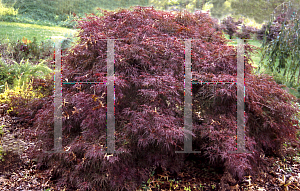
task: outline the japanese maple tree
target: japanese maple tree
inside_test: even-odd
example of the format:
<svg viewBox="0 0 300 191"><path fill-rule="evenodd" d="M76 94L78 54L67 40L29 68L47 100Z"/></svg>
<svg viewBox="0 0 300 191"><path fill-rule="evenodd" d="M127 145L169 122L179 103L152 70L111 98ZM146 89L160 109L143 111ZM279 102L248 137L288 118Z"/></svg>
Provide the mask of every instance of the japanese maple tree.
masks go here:
<svg viewBox="0 0 300 191"><path fill-rule="evenodd" d="M156 167L160 166L172 172L180 172L186 159L190 154L174 153L183 149L184 133L193 134L193 150L203 151L198 156L209 160L211 165L219 165L234 176L237 180L241 180L244 175L257 173L260 162L260 154L283 156L282 144L287 141L298 144L296 133L298 128L295 113L299 111L290 104L296 98L281 89L271 77L253 74L249 54L254 48L245 44L245 129L246 149L254 153L231 154L227 152L236 150L237 93L235 84L193 84L192 90L193 104L193 131L184 131L184 95L185 47L183 39L192 39L192 72L194 81L226 81L235 82L237 73L237 50L232 46L227 46L225 37L212 26L216 25L207 13L172 13L145 7L134 7L133 11L123 9L116 12L103 11L104 17L90 15L78 22L80 41L62 58L62 81L106 82L107 65L107 39L119 39L114 41L115 91L115 138L116 150L125 152L108 156L104 153L106 144L106 103L107 93L105 84L64 84L62 91L64 103L63 108L63 145L70 153L50 153L35 152L40 158L38 167L53 167L53 180L62 185L67 184L71 189L90 190L105 190L122 189L133 190L144 181L148 180L148 174ZM49 97L43 108L36 115L34 128L41 141L41 148L45 151L53 149L53 97Z"/></svg>

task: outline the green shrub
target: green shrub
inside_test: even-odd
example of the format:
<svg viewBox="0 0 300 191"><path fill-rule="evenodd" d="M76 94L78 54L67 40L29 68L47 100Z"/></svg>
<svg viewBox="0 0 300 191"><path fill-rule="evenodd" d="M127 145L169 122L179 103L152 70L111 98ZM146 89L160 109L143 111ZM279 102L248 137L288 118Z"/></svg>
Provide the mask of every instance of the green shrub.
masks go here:
<svg viewBox="0 0 300 191"><path fill-rule="evenodd" d="M0 21L13 22L21 22L20 18L19 20L18 17L10 15L3 15L5 16L0 16Z"/></svg>
<svg viewBox="0 0 300 191"><path fill-rule="evenodd" d="M12 5L9 0L3 0L3 4L13 6L14 8L19 10L18 12L19 14L17 18L13 17L4 17L0 20L14 22L20 21L26 23L39 24L51 26L55 26L59 25L71 28L76 24L72 20L74 19L69 15L74 15L70 13L76 12L76 14L83 13L82 8L88 12L86 6L90 2L82 2L77 0L73 1L65 0L67 1L55 0L51 1L39 0L28 0L24 1L20 0L16 0L16 4ZM91 8L91 5L87 6Z"/></svg>
<svg viewBox="0 0 300 191"><path fill-rule="evenodd" d="M55 14L57 3L54 1L33 0L28 0L24 1L20 0L17 0L15 4L14 3L14 8L19 10L19 14L26 15L26 17L29 17L37 21L38 20L54 20L56 14ZM4 0L3 2L7 3L9 1Z"/></svg>
<svg viewBox="0 0 300 191"><path fill-rule="evenodd" d="M61 16L65 19L63 19L59 22L58 23L59 26L70 28L75 28L73 27L77 24L76 19L79 17L75 15L77 14L69 14L68 16L66 15Z"/></svg>
<svg viewBox="0 0 300 191"><path fill-rule="evenodd" d="M54 84L54 73L46 75L44 79L37 77L33 77L29 83L23 83L21 87L21 78L19 78L18 84L12 89L8 88L7 83L6 84L4 93L0 93L0 104L4 103L8 105L8 109L5 109L6 113L12 116L16 116L20 117L19 121L22 123L26 123L30 125L32 123L36 113L45 103L45 98L53 96Z"/></svg>
<svg viewBox="0 0 300 191"><path fill-rule="evenodd" d="M11 0L2 0L3 4L8 7L12 7L18 10L18 15L15 17L9 15L3 16L0 20L10 22L20 22L25 23L38 24L50 26L57 26L57 25L66 27L71 28L75 26L77 22L74 22L72 17L75 17L75 14L78 17L84 17L86 13L97 13L96 9L100 7L106 9L111 10L115 10L121 7L128 7L134 5L144 5L149 4L145 1L141 1L133 0L128 1L126 0L115 1L97 0L83 0L85 1L77 0L50 0L52 1L44 0L15 0L14 5Z"/></svg>
<svg viewBox="0 0 300 191"><path fill-rule="evenodd" d="M12 6L14 5L10 6L7 6L0 1L0 21L5 21L12 22L16 21L17 16L18 14L18 10L15 10Z"/></svg>
<svg viewBox="0 0 300 191"><path fill-rule="evenodd" d="M37 92L33 90L32 85L32 81L28 82L30 83L25 83L23 82L21 86L21 78L19 78L18 83L13 89L11 89L9 88L7 83L5 83L5 90L4 92L0 94L0 104L4 103L9 105L9 109L8 109L7 113L14 112L14 109L20 107L26 107L29 101L33 99L34 98L42 98L43 96L42 94ZM18 114L18 112L15 113Z"/></svg>
<svg viewBox="0 0 300 191"><path fill-rule="evenodd" d="M25 60L29 59L31 61L35 62L39 60L40 59L47 57L52 54L54 50L53 48L53 44L49 43L46 43L42 41L39 45L37 42L36 37L33 37L34 40L32 42L23 37L23 39L21 40L13 41L5 43L4 42L4 47L6 44L6 51L3 50L3 57L9 58L14 60L17 62L21 62L21 60Z"/></svg>
<svg viewBox="0 0 300 191"><path fill-rule="evenodd" d="M1 0L0 3L0 17L3 16L8 15L12 16L10 15L16 15L18 14L18 10L16 10L12 7L7 7L1 3L3 2Z"/></svg>
<svg viewBox="0 0 300 191"><path fill-rule="evenodd" d="M0 61L0 90L2 93L4 86L4 84L7 83L11 86L9 87L17 86L20 79L20 83L26 83L33 77L46 78L44 77L52 72L50 68L45 65L44 66L44 61L43 61L37 65L33 65L27 60L24 64L22 59L20 63L13 61L16 64L9 65L2 61L3 62Z"/></svg>

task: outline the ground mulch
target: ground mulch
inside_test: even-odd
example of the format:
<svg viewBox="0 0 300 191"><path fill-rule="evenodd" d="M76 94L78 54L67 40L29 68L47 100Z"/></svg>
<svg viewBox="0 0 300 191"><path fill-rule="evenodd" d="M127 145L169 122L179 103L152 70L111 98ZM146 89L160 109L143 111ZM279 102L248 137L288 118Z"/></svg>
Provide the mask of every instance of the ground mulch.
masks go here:
<svg viewBox="0 0 300 191"><path fill-rule="evenodd" d="M149 180L139 187L137 190L150 190L154 191L163 190L230 190L262 190L269 191L292 190L300 190L300 156L293 159L283 161L278 158L266 157L262 156L268 167L268 173L263 173L259 174L255 177L245 177L244 181L239 183L235 182L227 173L221 174L215 169L204 163L192 161L186 162L185 170L178 174L172 174L166 170L157 168L154 174L149 175ZM25 139L27 126L19 123L18 118L12 118L7 115L0 115L0 125L4 125L3 130L7 133L0 138L1 144L7 151L3 157L4 161L0 161L0 190L6 190L10 191L19 190L68 190L57 186L51 180L51 169L41 170L36 167L36 161L27 156L26 151L34 146L34 142Z"/></svg>

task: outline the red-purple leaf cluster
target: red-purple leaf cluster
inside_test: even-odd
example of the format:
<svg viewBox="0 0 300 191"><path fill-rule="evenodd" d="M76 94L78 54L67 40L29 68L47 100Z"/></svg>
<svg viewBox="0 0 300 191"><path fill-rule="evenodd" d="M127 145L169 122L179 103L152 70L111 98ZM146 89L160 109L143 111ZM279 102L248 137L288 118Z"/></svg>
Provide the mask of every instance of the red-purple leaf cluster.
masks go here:
<svg viewBox="0 0 300 191"><path fill-rule="evenodd" d="M255 34L257 33L257 29L253 28L254 27L247 26L243 24L241 28L241 31L237 32L236 35L238 38L243 39L249 39L251 38L251 34Z"/></svg>
<svg viewBox="0 0 300 191"><path fill-rule="evenodd" d="M13 99L7 103L10 107L14 108L13 111L8 112L10 116L18 118L20 123L27 123L28 125L32 124L36 113L43 107L43 100L46 100L50 98L48 97L53 95L53 72L45 77L45 79L42 79L37 77L33 77L31 84L33 89L40 93L45 97L40 99L39 98L27 99L23 97L19 96L13 97Z"/></svg>
<svg viewBox="0 0 300 191"><path fill-rule="evenodd" d="M263 40L264 36L265 35L266 35L266 39L268 43L269 42L273 40L274 39L276 39L279 34L281 30L281 24L277 23L273 23L273 24L269 26L269 28L267 28L268 26L265 24L263 25L261 29L257 31L257 37L259 40Z"/></svg>
<svg viewBox="0 0 300 191"><path fill-rule="evenodd" d="M296 141L297 120L291 119L297 110L289 102L295 98L284 91L270 77L253 75L248 54L253 50L249 45L245 45L245 79L246 95L245 99L246 141L246 149L255 152L251 154L231 154L227 152L236 150L237 93L235 84L214 84L207 85L193 84L193 131L183 131L184 121L184 73L185 47L183 39L198 39L192 41L192 67L193 79L197 81L236 81L237 69L237 51L234 47L226 45L226 40L220 31L216 32L215 26L208 14L200 13L172 13L136 6L133 11L123 10L113 13L104 11L105 17L90 16L80 21L78 26L80 40L63 59L63 80L73 81L106 82L107 60L107 43L105 39L119 39L114 41L115 90L115 138L116 150L125 153L109 155L102 152L106 150L106 103L107 93L105 84L87 84L63 85L63 147L71 153L63 154L41 154L40 167L53 167L53 180L56 180L58 185L68 185L71 189L90 190L124 189L133 190L147 179L153 167L161 166L172 172L180 172L188 154L174 153L183 149L184 132L193 134L193 150L202 150L199 156L209 159L211 164L219 165L239 179L244 175L258 173L259 157L261 153L282 155L281 145L286 141ZM37 115L34 128L41 139L42 147L44 151L53 149L53 104L53 99L47 102Z"/></svg>
<svg viewBox="0 0 300 191"><path fill-rule="evenodd" d="M235 19L230 16L229 16L225 18L224 18L221 23L224 26L225 30L224 30L229 36L231 40L233 36L237 31L238 29L238 25L241 24L242 24L243 21L241 20L235 21Z"/></svg>
<svg viewBox="0 0 300 191"><path fill-rule="evenodd" d="M286 14L284 13L281 14L279 14L276 18L270 25L270 22L268 26L268 24L264 24L261 29L257 31L257 37L259 40L263 40L265 34L267 42L269 42L275 39L276 39L280 32L282 27L283 22L284 24ZM287 22L286 25L288 24L288 19L285 21Z"/></svg>

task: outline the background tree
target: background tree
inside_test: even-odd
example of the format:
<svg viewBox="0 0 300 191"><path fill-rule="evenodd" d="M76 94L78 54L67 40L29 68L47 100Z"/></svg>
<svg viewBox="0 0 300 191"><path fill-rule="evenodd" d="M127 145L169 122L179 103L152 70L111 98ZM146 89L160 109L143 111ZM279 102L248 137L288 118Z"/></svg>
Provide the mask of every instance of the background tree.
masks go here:
<svg viewBox="0 0 300 191"><path fill-rule="evenodd" d="M221 21L221 24L224 26L224 30L229 36L231 40L233 36L237 31L238 29L238 25L242 24L242 20L235 21L235 19L230 16L229 16L225 18Z"/></svg>
<svg viewBox="0 0 300 191"><path fill-rule="evenodd" d="M209 1L212 5L213 3L213 6L210 11L211 11L212 18L213 17L220 19L224 16L228 14L230 11L230 5L228 0L211 0Z"/></svg>
<svg viewBox="0 0 300 191"><path fill-rule="evenodd" d="M11 6L16 9L18 9L20 14L35 20L61 21L65 21L74 13L75 15L84 16L85 13L95 13L97 12L96 8L99 7L103 8L107 10L115 10L121 8L128 8L131 6L139 5L144 6L148 5L148 0L113 0L109 1L103 0L12 0L14 1L8 0L2 0L3 5Z"/></svg>
<svg viewBox="0 0 300 191"><path fill-rule="evenodd" d="M204 6L209 0L201 0L203 1L198 1L196 2L200 4L199 9L202 10ZM197 6L196 5L196 7L197 7Z"/></svg>
<svg viewBox="0 0 300 191"><path fill-rule="evenodd" d="M284 0L267 0L269 1L263 0L230 0L231 4L232 12L234 15L247 17L255 19L256 22L260 23L267 22L269 21L269 17L273 12L275 8L284 2L286 1ZM292 0L292 1L294 5L295 6L300 4L300 1L294 0Z"/></svg>
<svg viewBox="0 0 300 191"><path fill-rule="evenodd" d="M164 0L151 0L148 2L156 8L156 9L160 9L167 10L171 7L174 9L182 10L185 9L191 12L193 12L196 10L202 10L205 4L209 3L213 4L213 8L211 10L213 18L214 17L220 18L224 15L228 14L230 10L230 5L228 0L220 0L222 1L216 0L170 0L172 1Z"/></svg>
<svg viewBox="0 0 300 191"><path fill-rule="evenodd" d="M185 9L191 12L193 12L198 6L198 8L200 7L200 3L197 2L200 0L170 0L172 1L166 0L160 0L162 1L156 0L150 0L149 3L149 4L153 6L157 9L164 10L171 10L169 9L178 10L183 10Z"/></svg>
<svg viewBox="0 0 300 191"><path fill-rule="evenodd" d="M196 3L195 8L198 10L203 10L204 5L209 1L207 0L197 0Z"/></svg>

